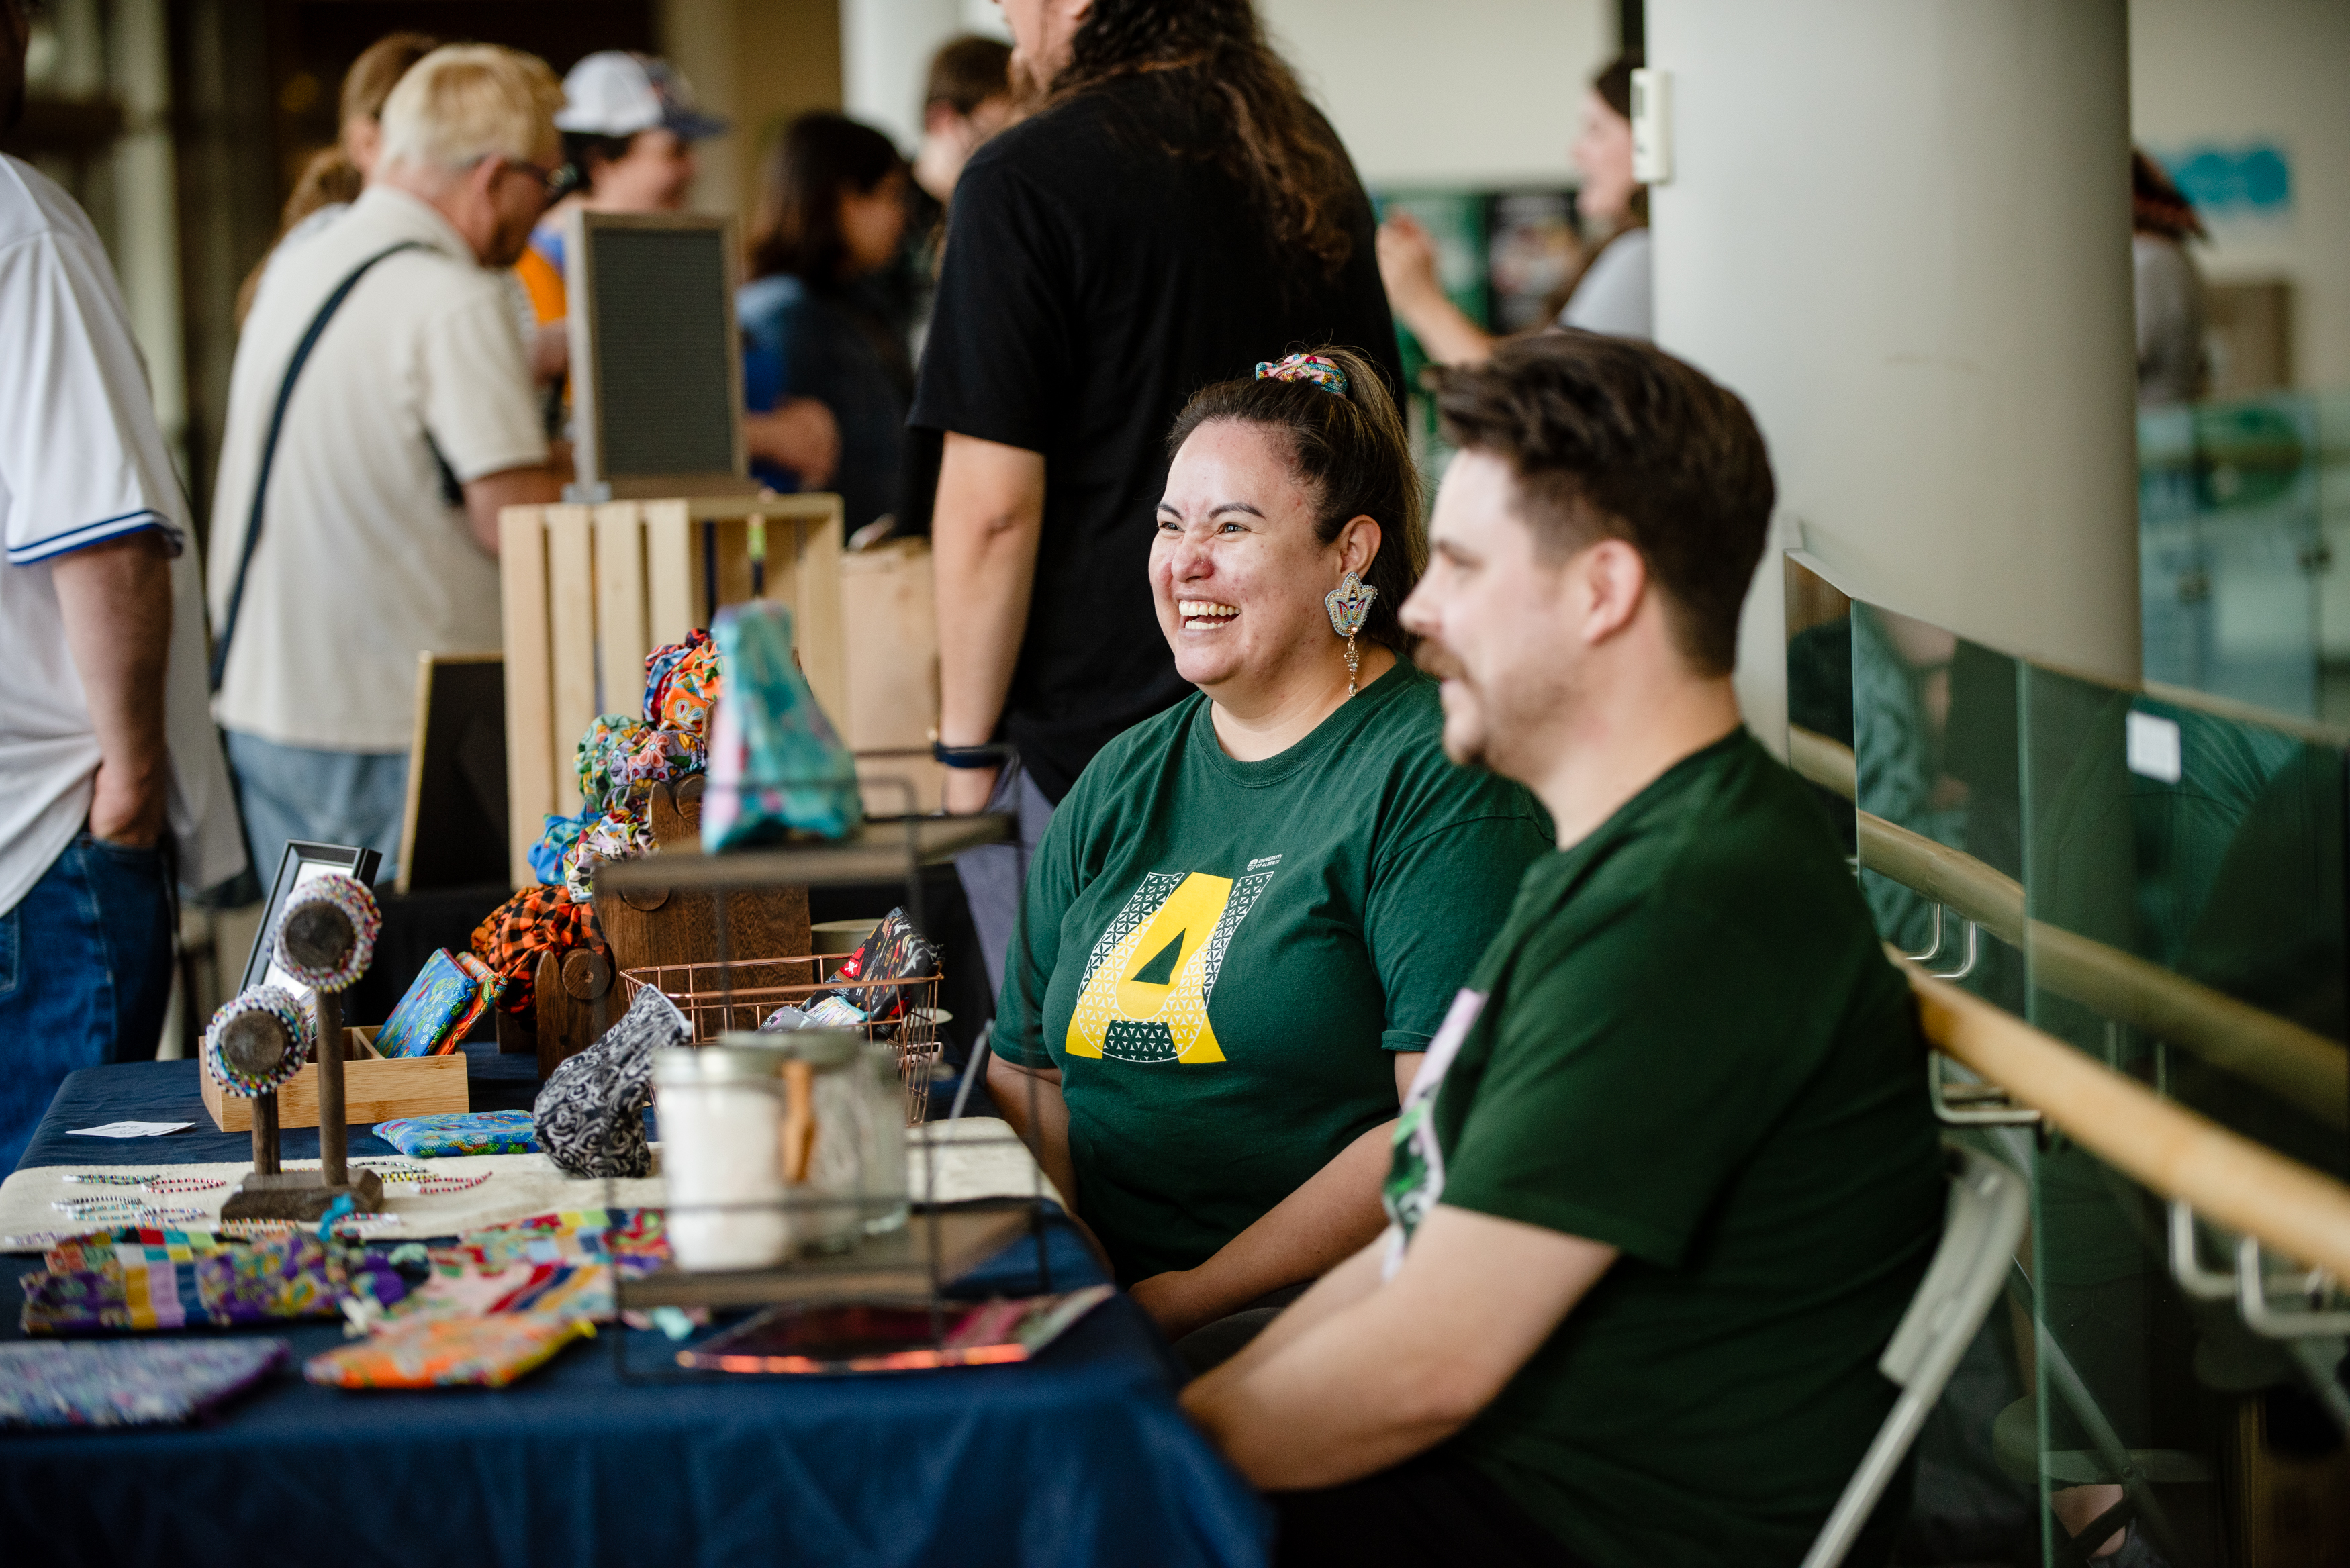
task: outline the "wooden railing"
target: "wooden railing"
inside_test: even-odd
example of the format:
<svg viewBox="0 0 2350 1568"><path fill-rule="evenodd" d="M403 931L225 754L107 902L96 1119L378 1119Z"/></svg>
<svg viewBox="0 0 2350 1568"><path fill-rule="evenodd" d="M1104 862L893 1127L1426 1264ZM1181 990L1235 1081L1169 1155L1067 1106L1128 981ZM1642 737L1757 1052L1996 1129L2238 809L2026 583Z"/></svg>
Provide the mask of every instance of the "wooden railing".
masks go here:
<svg viewBox="0 0 2350 1568"><path fill-rule="evenodd" d="M2028 954L2034 985L2189 1052L2333 1127L2350 1130L2350 1050L2324 1036L2126 952L2028 916L2022 885L1981 860L1865 811L1856 811L1860 864L1940 904ZM1791 726L1789 758L1796 772L1848 800L1856 795L1854 753L1833 739Z"/></svg>
<svg viewBox="0 0 2350 1568"><path fill-rule="evenodd" d="M2166 1198L2184 1200L2205 1219L2344 1280L2350 1280L2350 1188L2226 1129L1957 987L1905 962L1929 1042L2143 1187Z"/></svg>

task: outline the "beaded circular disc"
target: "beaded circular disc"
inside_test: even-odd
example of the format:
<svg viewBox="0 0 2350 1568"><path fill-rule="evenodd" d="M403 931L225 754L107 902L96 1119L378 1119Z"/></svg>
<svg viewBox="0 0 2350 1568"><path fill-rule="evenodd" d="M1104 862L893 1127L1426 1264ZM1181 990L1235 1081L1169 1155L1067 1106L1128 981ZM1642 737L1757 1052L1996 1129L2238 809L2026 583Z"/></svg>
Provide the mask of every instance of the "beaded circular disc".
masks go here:
<svg viewBox="0 0 2350 1568"><path fill-rule="evenodd" d="M356 878L337 872L302 882L292 895L273 932L270 948L278 965L296 979L321 990L338 992L354 983L368 968L381 925L380 911L369 888ZM286 937L289 923L306 908L323 903L340 910L348 920L356 939L338 964L321 967L303 963L288 951Z"/></svg>
<svg viewBox="0 0 2350 1568"><path fill-rule="evenodd" d="M208 1024L203 1044L203 1058L208 1071L227 1091L250 1098L273 1090L296 1075L303 1065L311 1030L308 1010L293 993L279 986L261 985L232 998L216 1012ZM265 1014L287 1030L295 1047L284 1053L274 1069L263 1074L249 1073L231 1060L225 1051L225 1029L239 1017L251 1013Z"/></svg>

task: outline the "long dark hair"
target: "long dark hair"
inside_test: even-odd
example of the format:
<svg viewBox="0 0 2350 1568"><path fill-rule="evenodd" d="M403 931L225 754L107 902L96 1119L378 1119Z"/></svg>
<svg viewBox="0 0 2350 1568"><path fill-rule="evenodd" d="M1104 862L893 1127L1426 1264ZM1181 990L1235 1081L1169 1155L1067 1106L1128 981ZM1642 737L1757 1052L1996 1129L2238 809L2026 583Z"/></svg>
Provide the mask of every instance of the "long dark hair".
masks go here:
<svg viewBox="0 0 2350 1568"><path fill-rule="evenodd" d="M868 194L906 166L896 147L884 133L840 114L816 111L800 117L772 144L763 161L757 205L748 247L748 275L754 278L786 273L820 290L838 286L847 250L839 227L840 201L847 191Z"/></svg>
<svg viewBox="0 0 2350 1568"><path fill-rule="evenodd" d="M1311 258L1324 276L1335 278L1351 254L1350 210L1359 199L1353 169L1336 136L1306 98L1292 68L1270 47L1251 0L1097 0L1073 37L1071 61L1046 85L1041 108L1050 108L1118 78L1157 73L1207 123L1230 128L1210 152L1249 192L1280 249ZM1196 156L1202 148L1171 149Z"/></svg>
<svg viewBox="0 0 2350 1568"><path fill-rule="evenodd" d="M1348 389L1341 396L1314 382L1271 379L1236 379L1205 387L1190 400L1170 431L1167 448L1170 460L1202 423L1232 421L1279 432L1294 472L1314 493L1318 542L1331 544L1347 520L1366 514L1380 524L1381 543L1363 577L1377 591L1363 634L1407 656L1418 640L1404 630L1398 613L1426 567L1428 550L1421 490L1406 429L1377 363L1357 350L1325 346L1309 352L1336 363L1345 374Z"/></svg>

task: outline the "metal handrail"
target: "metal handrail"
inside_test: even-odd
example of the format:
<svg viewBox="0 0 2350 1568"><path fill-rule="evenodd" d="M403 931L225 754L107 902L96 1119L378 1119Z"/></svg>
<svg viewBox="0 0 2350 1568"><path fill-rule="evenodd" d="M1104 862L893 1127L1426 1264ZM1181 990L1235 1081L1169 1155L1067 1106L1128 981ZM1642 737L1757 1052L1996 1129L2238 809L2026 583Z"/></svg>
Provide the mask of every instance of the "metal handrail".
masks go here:
<svg viewBox="0 0 2350 1568"><path fill-rule="evenodd" d="M2340 1279L2350 1278L2350 1187L2222 1127L1969 992L1904 963L1928 1041L1989 1083L2002 1086L2015 1103L2038 1109L2046 1122L2144 1188L2165 1199L2181 1200L2230 1231Z"/></svg>
<svg viewBox="0 0 2350 1568"><path fill-rule="evenodd" d="M2029 955L2035 985L2189 1052L2336 1129L2350 1129L2350 1050L2323 1035L2167 970L2157 963L2042 920L2027 919L2025 891L2015 880L1971 856L1866 811L1856 811L1860 864L1956 912ZM1830 738L1791 726L1790 763L1804 776L1843 795L1855 778L1851 750Z"/></svg>

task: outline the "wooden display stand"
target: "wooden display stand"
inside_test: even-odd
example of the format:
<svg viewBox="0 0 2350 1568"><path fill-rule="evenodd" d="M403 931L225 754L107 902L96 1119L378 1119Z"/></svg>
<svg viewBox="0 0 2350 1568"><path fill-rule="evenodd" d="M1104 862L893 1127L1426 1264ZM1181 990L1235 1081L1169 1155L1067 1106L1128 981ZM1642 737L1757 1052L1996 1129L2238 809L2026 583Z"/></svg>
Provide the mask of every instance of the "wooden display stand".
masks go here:
<svg viewBox="0 0 2350 1568"><path fill-rule="evenodd" d="M372 1044L376 1027L348 1028L346 1034L364 1054L357 1056L345 1053L345 1124L372 1123L401 1116L469 1111L470 1106L466 1059L462 1050L437 1056L382 1058L376 1054ZM276 1091L278 1125L283 1129L318 1126L318 1070L315 1061L304 1066ZM253 1125L255 1100L225 1092L209 1070L200 1075L203 1100L217 1128L224 1132L248 1131Z"/></svg>
<svg viewBox="0 0 2350 1568"><path fill-rule="evenodd" d="M506 704L510 874L517 888L535 881L526 859L548 814L575 815L581 806L574 761L578 742L599 712L641 712L646 658L655 647L678 642L725 607L762 597L790 606L800 665L819 704L829 716L845 713L847 688L841 599L842 508L837 495L771 493L706 501L685 499L506 507L501 514L501 562ZM762 542L764 561L754 561L754 544Z"/></svg>

